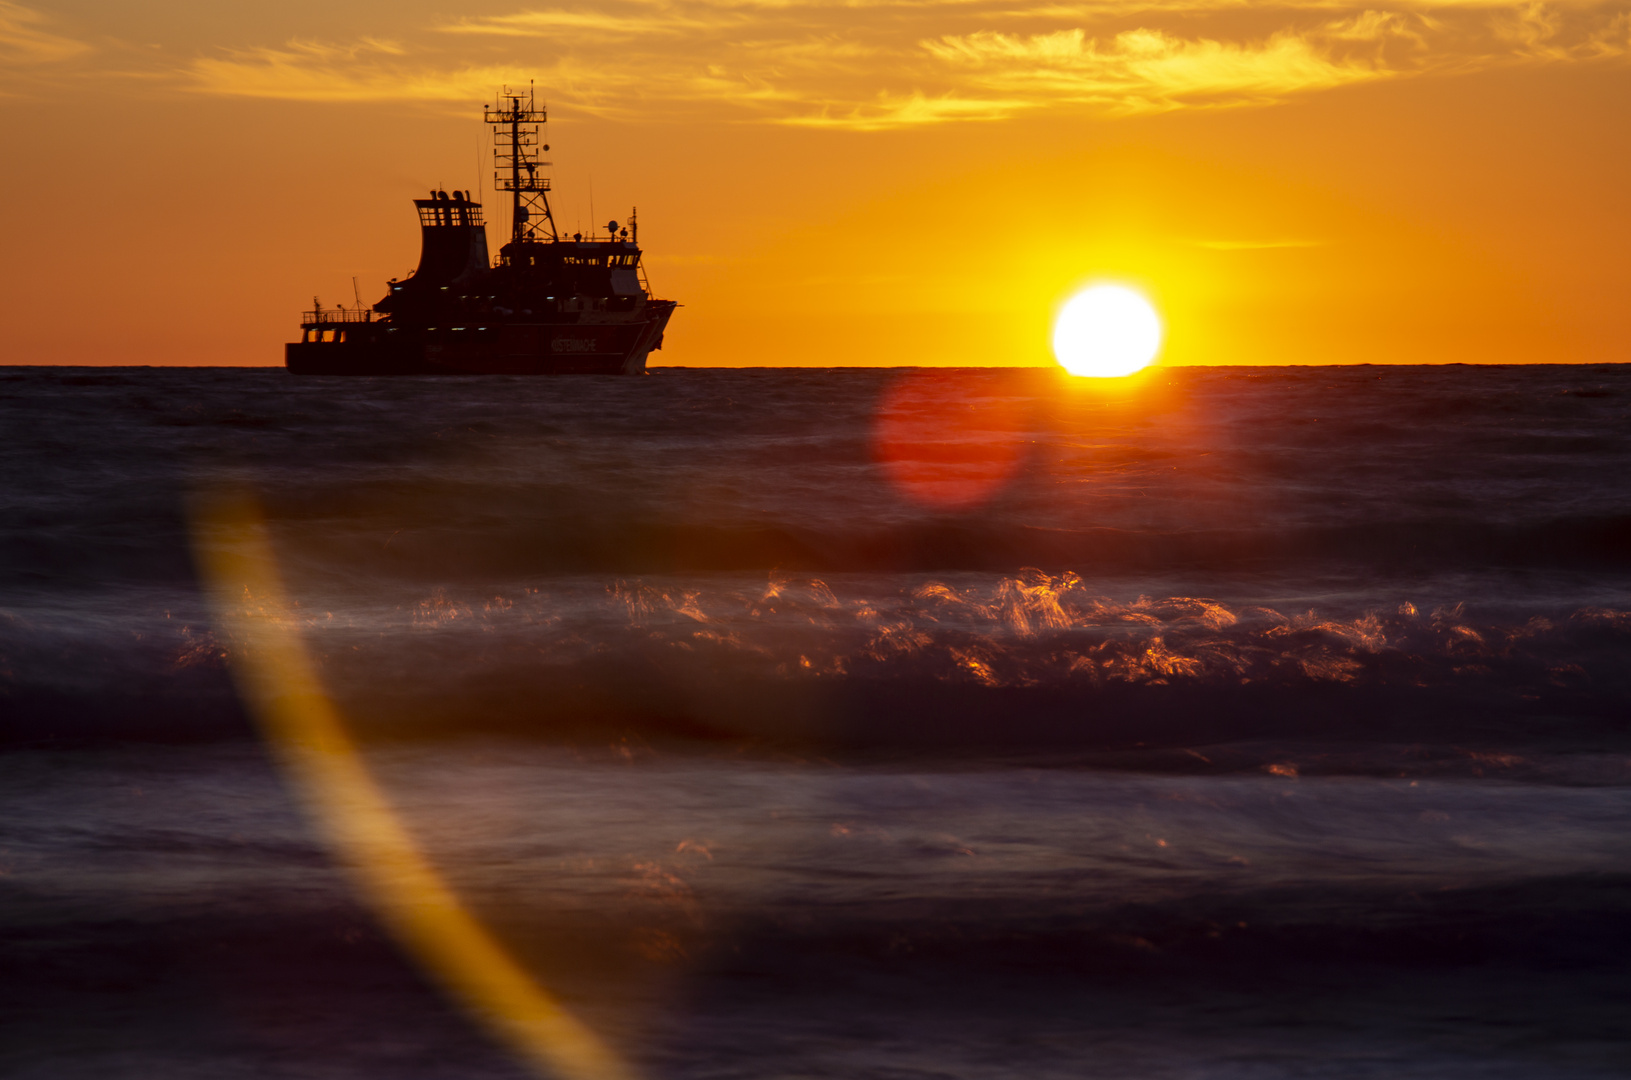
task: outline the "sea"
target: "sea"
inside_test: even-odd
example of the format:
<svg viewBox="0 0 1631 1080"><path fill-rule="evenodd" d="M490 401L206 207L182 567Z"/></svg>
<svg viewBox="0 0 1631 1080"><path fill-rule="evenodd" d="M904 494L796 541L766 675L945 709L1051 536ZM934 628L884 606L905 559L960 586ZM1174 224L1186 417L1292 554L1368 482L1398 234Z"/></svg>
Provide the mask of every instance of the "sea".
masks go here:
<svg viewBox="0 0 1631 1080"><path fill-rule="evenodd" d="M656 369L645 378L294 378L277 369L0 367L0 1075L19 1080L520 1080L525 1077L1242 1080L1631 1077L1631 366L1158 368L1110 382L1021 369Z"/></svg>

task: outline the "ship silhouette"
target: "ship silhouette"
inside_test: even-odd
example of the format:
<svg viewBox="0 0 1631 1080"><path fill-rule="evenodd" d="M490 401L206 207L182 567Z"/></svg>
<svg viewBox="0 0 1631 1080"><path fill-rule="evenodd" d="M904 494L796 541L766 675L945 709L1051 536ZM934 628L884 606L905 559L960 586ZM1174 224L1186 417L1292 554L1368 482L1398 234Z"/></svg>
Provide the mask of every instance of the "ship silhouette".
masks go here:
<svg viewBox="0 0 1631 1080"><path fill-rule="evenodd" d="M549 202L550 183L540 156L546 112L532 94L506 90L484 112L484 121L494 127L495 187L510 196L511 234L495 261L490 258L482 205L464 191L436 190L414 201L422 232L418 267L406 279L390 281L388 295L372 306L324 308L318 301L303 317L301 341L285 344L285 364L290 373L315 375L644 374L649 353L659 347L676 302L653 298L644 272L635 213L622 225L614 220L589 235L559 236Z"/></svg>

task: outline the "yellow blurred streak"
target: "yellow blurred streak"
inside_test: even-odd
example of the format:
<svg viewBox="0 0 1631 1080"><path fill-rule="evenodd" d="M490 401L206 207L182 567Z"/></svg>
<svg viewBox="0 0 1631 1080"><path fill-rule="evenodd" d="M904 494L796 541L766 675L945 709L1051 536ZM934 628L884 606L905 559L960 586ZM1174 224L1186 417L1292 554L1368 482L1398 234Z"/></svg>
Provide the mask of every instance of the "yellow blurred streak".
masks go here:
<svg viewBox="0 0 1631 1080"><path fill-rule="evenodd" d="M476 1018L542 1072L572 1080L633 1080L631 1068L532 979L496 938L468 911L415 844L366 767L358 748L313 670L293 612L282 587L264 522L255 503L240 497L207 507L194 521L194 547L209 584L216 615L239 644L232 666L242 694L337 852L353 872L368 900L397 939L454 994Z"/></svg>

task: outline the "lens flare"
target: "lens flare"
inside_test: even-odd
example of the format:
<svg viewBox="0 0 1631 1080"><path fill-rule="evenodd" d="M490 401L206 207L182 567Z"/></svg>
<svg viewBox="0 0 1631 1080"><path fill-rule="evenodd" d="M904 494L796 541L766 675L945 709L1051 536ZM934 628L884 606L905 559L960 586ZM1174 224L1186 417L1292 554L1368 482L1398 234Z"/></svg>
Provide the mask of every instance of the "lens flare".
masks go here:
<svg viewBox="0 0 1631 1080"><path fill-rule="evenodd" d="M1126 286L1100 284L1077 293L1062 307L1055 322L1052 345L1058 363L1073 375L1102 378L1127 376L1151 364L1159 350L1164 332L1159 316L1146 298Z"/></svg>
<svg viewBox="0 0 1631 1080"><path fill-rule="evenodd" d="M225 498L204 509L195 525L195 550L206 577L216 615L240 645L234 673L249 706L308 801L316 819L388 928L477 1018L544 1076L561 1080L636 1080L633 1070L524 969L507 947L473 914L421 850L368 769L359 746L321 684L302 637L296 608L286 596L260 509L246 498Z"/></svg>
<svg viewBox="0 0 1631 1080"><path fill-rule="evenodd" d="M938 372L903 376L887 390L874 417L873 454L894 489L911 501L933 509L951 511L971 509L993 498L1018 470L1025 447L1025 416L1019 402L1000 387L985 386L957 396L946 393L946 375Z"/></svg>

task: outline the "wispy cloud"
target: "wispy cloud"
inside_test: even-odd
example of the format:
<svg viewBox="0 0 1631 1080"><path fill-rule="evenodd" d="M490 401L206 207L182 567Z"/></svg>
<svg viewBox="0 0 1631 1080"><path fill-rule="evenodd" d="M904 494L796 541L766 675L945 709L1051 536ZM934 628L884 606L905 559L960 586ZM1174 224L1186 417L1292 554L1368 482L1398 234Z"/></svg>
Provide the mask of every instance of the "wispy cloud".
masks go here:
<svg viewBox="0 0 1631 1080"><path fill-rule="evenodd" d="M1201 239L1192 241L1195 246L1211 250L1230 251L1312 248L1323 246L1323 241L1302 239L1263 239L1259 240L1239 239Z"/></svg>
<svg viewBox="0 0 1631 1080"><path fill-rule="evenodd" d="M0 0L0 59L8 63L33 64L46 64L78 57L91 51L91 46L81 41L50 32L45 28L51 24L46 16L30 8Z"/></svg>
<svg viewBox="0 0 1631 1080"><path fill-rule="evenodd" d="M1623 57L1631 54L1631 12L1626 12L1619 15L1592 34L1586 44L1586 48L1597 55L1605 57Z"/></svg>
<svg viewBox="0 0 1631 1080"><path fill-rule="evenodd" d="M1334 60L1306 38L1289 32L1276 33L1263 42L1232 43L1209 39L1185 39L1143 28L1122 33L1103 43L1078 29L1024 37L985 32L924 42L924 48L943 62L968 70L975 85L1054 101L1101 105L1118 112L1165 110L1187 105L1268 102L1296 93L1387 77L1393 73L1370 62Z"/></svg>
<svg viewBox="0 0 1631 1080"><path fill-rule="evenodd" d="M481 99L498 83L535 76L552 101L605 115L652 116L697 112L752 121L862 130L993 120L1054 107L1116 115L1184 109L1270 105L1288 98L1366 82L1483 70L1494 66L1609 62L1631 56L1631 18L1624 1L1398 0L1384 5L1346 0L1282 0L1270 9L1242 0L1092 0L1017 8L1013 0L605 0L465 17L420 28L399 41L366 39L346 46L305 41L197 58L185 72L193 88L209 93L333 101ZM8 13L21 10L0 1L0 29Z"/></svg>
<svg viewBox="0 0 1631 1080"><path fill-rule="evenodd" d="M613 116L638 114L644 101L700 103L730 101L737 109L783 102L787 93L769 82L716 66L672 65L628 65L574 52L551 59L452 67L373 42L346 46L295 41L283 47L235 51L219 57L195 59L185 74L194 91L231 96L338 102L469 102L489 99L496 87L536 81L552 104L565 101L586 112Z"/></svg>
<svg viewBox="0 0 1631 1080"><path fill-rule="evenodd" d="M781 123L798 126L840 128L869 131L952 121L997 120L1005 118L1034 104L1023 99L975 99L956 97L949 93L938 97L929 97L919 93L898 97L883 93L875 101L852 106L828 107L813 115L796 115L779 118Z"/></svg>
<svg viewBox="0 0 1631 1080"><path fill-rule="evenodd" d="M232 51L223 56L196 59L187 71L193 88L203 92L231 96L317 101L431 101L485 99L497 83L515 76L514 70L479 67L451 70L399 62L408 52L395 42L367 39L346 45L302 40L291 41L282 47Z"/></svg>
<svg viewBox="0 0 1631 1080"><path fill-rule="evenodd" d="M733 23L744 24L746 20L726 13L708 12L709 17L672 10L635 10L620 12L597 8L588 10L569 10L561 9L521 12L507 15L469 17L436 27L442 33L462 35L506 37L553 37L564 33L598 33L628 37L655 34L682 34L690 31L709 30Z"/></svg>

